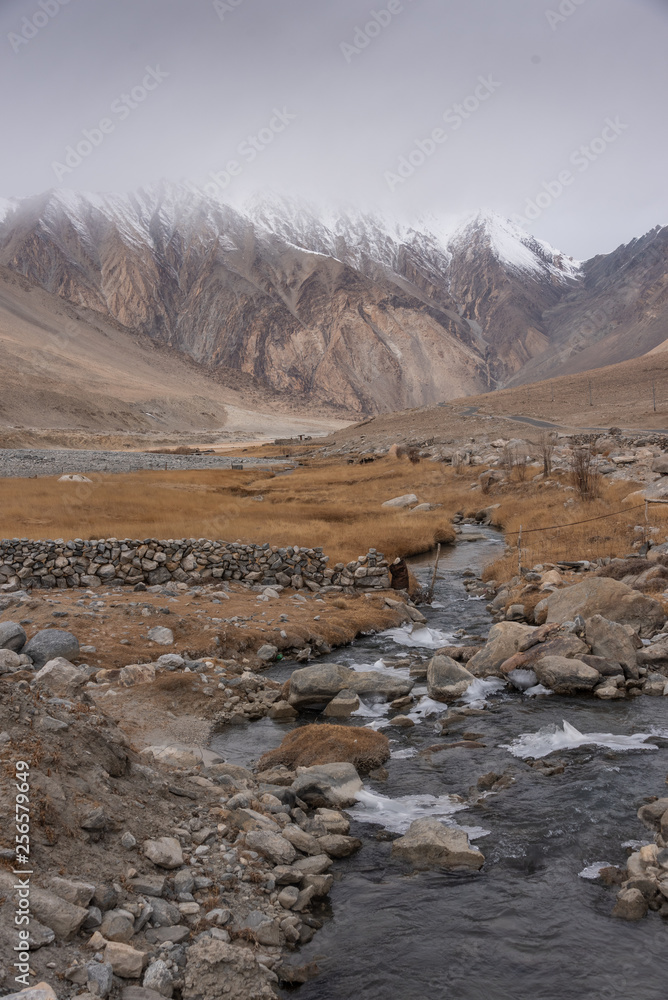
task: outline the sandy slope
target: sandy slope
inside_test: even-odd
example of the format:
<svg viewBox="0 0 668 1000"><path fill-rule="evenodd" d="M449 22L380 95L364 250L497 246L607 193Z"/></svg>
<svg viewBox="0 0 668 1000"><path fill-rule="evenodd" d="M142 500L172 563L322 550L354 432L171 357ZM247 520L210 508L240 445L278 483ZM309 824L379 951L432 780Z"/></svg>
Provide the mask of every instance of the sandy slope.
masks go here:
<svg viewBox="0 0 668 1000"><path fill-rule="evenodd" d="M299 412L293 399L270 392L249 377L228 371L213 376L175 351L157 347L150 339L136 337L87 311L77 309L2 268L0 284L0 429L27 429L177 437L184 434L208 440L243 440L323 432L341 426L341 419L330 419L327 413L314 418Z"/></svg>

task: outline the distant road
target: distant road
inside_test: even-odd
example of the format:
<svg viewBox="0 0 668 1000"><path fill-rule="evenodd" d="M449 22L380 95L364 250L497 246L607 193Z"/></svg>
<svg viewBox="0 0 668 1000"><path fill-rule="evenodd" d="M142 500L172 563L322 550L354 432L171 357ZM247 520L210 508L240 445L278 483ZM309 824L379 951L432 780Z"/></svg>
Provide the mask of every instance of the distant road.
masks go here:
<svg viewBox="0 0 668 1000"><path fill-rule="evenodd" d="M555 429L553 430L565 429L577 431L594 432L606 432L610 428L592 426L582 427L578 427L566 424L556 424L546 421L519 415L483 414L487 416L495 418L515 421L531 425L540 429ZM637 433L668 434L668 428L635 428L623 429L627 433ZM470 407L461 412L461 416L472 416L480 411L480 407Z"/></svg>

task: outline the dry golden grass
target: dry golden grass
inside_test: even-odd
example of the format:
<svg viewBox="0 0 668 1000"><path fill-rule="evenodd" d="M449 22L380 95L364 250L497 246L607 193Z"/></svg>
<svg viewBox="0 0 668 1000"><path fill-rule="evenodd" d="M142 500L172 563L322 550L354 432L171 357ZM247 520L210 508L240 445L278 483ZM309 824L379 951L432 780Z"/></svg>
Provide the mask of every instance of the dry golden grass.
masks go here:
<svg viewBox="0 0 668 1000"><path fill-rule="evenodd" d="M515 547L520 523L523 529L522 564L624 555L631 552L635 526L644 523L644 510L625 510L622 500L635 489L632 483L603 483L600 498L585 503L563 487L570 484L566 474L561 487L531 481L541 468L529 467L526 481L494 486L487 494L472 489L482 467L454 469L439 463L385 457L366 465L348 465L345 459L311 459L288 474L276 475L270 470L141 472L124 475L92 475L92 484L59 482L54 478L0 480L0 536L6 537L53 538L198 537L281 545L322 546L333 562L352 560L373 546L390 558L427 552L438 542L452 541L451 517L458 509L468 514L499 502L494 521L507 533L508 544ZM420 501L442 504L436 511L413 513L381 506L384 500L413 491ZM516 550L487 568L486 578L506 579L517 571ZM668 534L668 510L665 506L649 505L649 526L659 527L658 541ZM617 517L557 529L535 530L580 521L623 509Z"/></svg>
<svg viewBox="0 0 668 1000"><path fill-rule="evenodd" d="M345 726L325 723L309 725L294 729L286 735L278 747L264 754L257 763L259 771L282 765L291 769L329 763L350 762L363 774L380 766L390 757L390 746L388 737L381 733L366 728Z"/></svg>
<svg viewBox="0 0 668 1000"><path fill-rule="evenodd" d="M488 566L483 574L485 579L505 580L517 573L518 561L517 549L518 531L522 525L521 562L526 568L539 563L624 556L632 552L632 543L643 536L633 530L645 524L645 512L642 506L636 509L637 500L624 505L623 500L638 487L626 482L607 483L603 481L599 498L582 502L574 493L554 485L530 482L499 487L489 492L488 503L501 503L495 514L495 523L502 527L512 551ZM649 504L646 529L659 528L653 538L663 541L668 532L668 507ZM592 520L619 511L615 516ZM536 467L530 471L533 476L538 471ZM568 486L568 478L564 476L563 483Z"/></svg>
<svg viewBox="0 0 668 1000"><path fill-rule="evenodd" d="M92 483L69 483L50 478L0 480L0 535L5 538L200 537L282 545L321 546L334 562L352 560L373 546L390 558L428 551L438 542L452 541L451 515L466 502L471 482L438 463L422 462L415 466L406 460L384 458L368 465L349 465L343 460L314 460L283 476L267 470L142 472L117 475L91 474ZM416 493L420 501L444 504L439 510L418 513L381 507L384 500L409 492Z"/></svg>

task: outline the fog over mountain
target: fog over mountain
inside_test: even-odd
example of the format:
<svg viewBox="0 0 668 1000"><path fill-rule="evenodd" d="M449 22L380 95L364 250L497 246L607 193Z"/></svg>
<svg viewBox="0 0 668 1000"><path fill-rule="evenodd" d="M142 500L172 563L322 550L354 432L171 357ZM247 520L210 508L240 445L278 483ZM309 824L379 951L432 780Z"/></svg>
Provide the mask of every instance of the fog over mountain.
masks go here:
<svg viewBox="0 0 668 1000"><path fill-rule="evenodd" d="M0 39L6 50L0 65L0 83L5 95L0 193L8 198L32 196L53 186L86 191L131 192L167 179L196 182L236 208L268 190L369 213L379 211L414 227L425 214L454 219L485 206L505 218L524 219L526 231L583 259L605 253L668 220L665 177L668 8L663 0L460 0L343 0L333 5L299 0L200 0L187 4L179 0L6 0L0 7Z"/></svg>
<svg viewBox="0 0 668 1000"><path fill-rule="evenodd" d="M237 371L289 399L346 413L374 413L424 405L525 381L637 357L665 341L668 304L668 228L657 228L608 255L580 262L492 212L478 212L449 227L435 217L420 227L407 227L380 215L321 213L307 204L286 199L256 199L242 211L187 186L164 183L126 195L88 195L62 190L4 205L4 221L0 225L0 266L84 312L188 357L210 372Z"/></svg>

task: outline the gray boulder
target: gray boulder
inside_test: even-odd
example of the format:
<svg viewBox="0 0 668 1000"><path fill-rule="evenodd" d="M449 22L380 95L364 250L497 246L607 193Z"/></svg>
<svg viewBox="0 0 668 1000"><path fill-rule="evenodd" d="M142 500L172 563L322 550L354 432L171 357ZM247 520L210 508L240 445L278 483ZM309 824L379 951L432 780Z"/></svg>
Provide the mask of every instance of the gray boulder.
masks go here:
<svg viewBox="0 0 668 1000"><path fill-rule="evenodd" d="M541 659L534 664L533 669L540 683L559 694L571 694L583 691L591 691L601 680L601 676L597 670L579 660L556 656L549 656Z"/></svg>
<svg viewBox="0 0 668 1000"><path fill-rule="evenodd" d="M0 648L0 675L14 672L22 668L22 664L20 654L10 649L4 648Z"/></svg>
<svg viewBox="0 0 668 1000"><path fill-rule="evenodd" d="M515 622L508 622L504 621L493 626L490 630L487 642L477 653L467 661L467 670L476 677L503 676L500 667L502 663L519 651L522 645L530 635L536 631L535 627Z"/></svg>
<svg viewBox="0 0 668 1000"><path fill-rule="evenodd" d="M414 494L406 494L401 496L389 499L381 504L384 507L404 508L418 503L418 497Z"/></svg>
<svg viewBox="0 0 668 1000"><path fill-rule="evenodd" d="M291 865L297 856L297 852L292 844L280 834L259 830L254 830L246 833L246 844L249 849L255 851L276 865Z"/></svg>
<svg viewBox="0 0 668 1000"><path fill-rule="evenodd" d="M352 670L348 685L349 689L359 695L369 695L390 701L409 694L416 681L398 676L393 676L376 670L366 671L356 671Z"/></svg>
<svg viewBox="0 0 668 1000"><path fill-rule="evenodd" d="M526 651L524 663L529 666L545 656L559 656L567 658L579 658L590 651L586 643L572 633L562 633L555 636L533 646Z"/></svg>
<svg viewBox="0 0 668 1000"><path fill-rule="evenodd" d="M636 651L636 658L639 665L648 667L668 675L668 637L665 639Z"/></svg>
<svg viewBox="0 0 668 1000"><path fill-rule="evenodd" d="M42 667L50 660L60 657L70 660L79 656L79 643L76 637L71 632L57 629L46 629L37 632L23 647L22 652L32 659L34 667L38 669Z"/></svg>
<svg viewBox="0 0 668 1000"><path fill-rule="evenodd" d="M31 914L42 924L54 931L57 937L67 941L72 939L79 929L88 915L87 909L71 903L52 892L31 885L30 894L30 906ZM0 891L4 895L15 899L15 889L16 877L7 872L2 871L0 875Z"/></svg>
<svg viewBox="0 0 668 1000"><path fill-rule="evenodd" d="M22 626L17 623L9 621L10 622L0 622L0 649L4 649L11 650L18 653L22 650L27 638L26 633Z"/></svg>
<svg viewBox="0 0 668 1000"><path fill-rule="evenodd" d="M348 682L350 675L354 673L350 668L332 663L326 663L306 667L293 671L290 680L289 704L297 708L323 707L341 691L349 687Z"/></svg>
<svg viewBox="0 0 668 1000"><path fill-rule="evenodd" d="M481 852L470 846L467 835L465 831L445 826L436 819L422 818L412 822L407 833L392 843L392 856L411 863L416 867L442 867L451 870L471 869L476 870L480 869L485 861Z"/></svg>
<svg viewBox="0 0 668 1000"><path fill-rule="evenodd" d="M339 718L343 718L348 717L360 707L360 701L358 695L352 690L344 689L332 699L326 707L323 714L328 717Z"/></svg>
<svg viewBox="0 0 668 1000"><path fill-rule="evenodd" d="M357 794L363 787L362 782L354 766L348 763L331 763L305 768L299 768L297 777L292 785L292 789L299 798L312 807L323 807L348 808L355 803Z"/></svg>
<svg viewBox="0 0 668 1000"><path fill-rule="evenodd" d="M574 620L578 614L586 619L599 615L610 621L632 626L642 637L650 637L663 627L666 617L659 602L641 593L614 579L602 577L592 577L572 586L555 591L549 596L547 622L562 622Z"/></svg>
<svg viewBox="0 0 668 1000"><path fill-rule="evenodd" d="M623 626L596 613L585 621L586 639L591 648L592 654L620 664L625 672L635 671L637 664L637 654L633 643Z"/></svg>
<svg viewBox="0 0 668 1000"><path fill-rule="evenodd" d="M174 642L174 636L172 630L164 626L155 626L148 630L148 639L161 645L172 645Z"/></svg>
<svg viewBox="0 0 668 1000"><path fill-rule="evenodd" d="M390 701L409 693L414 684L413 680L395 676L379 671L356 671L341 665L328 663L314 665L296 670L291 674L290 683L289 704L298 709L323 708L342 691L349 690L358 695L372 695Z"/></svg>
<svg viewBox="0 0 668 1000"><path fill-rule="evenodd" d="M453 702L462 696L475 679L474 675L461 664L457 662L449 656L436 654L429 662L427 672L428 694L433 699L445 702Z"/></svg>
<svg viewBox="0 0 668 1000"><path fill-rule="evenodd" d="M81 669L75 666L62 656L50 660L37 672L32 683L34 687L47 691L54 696L67 698L75 695L87 680L87 674Z"/></svg>

